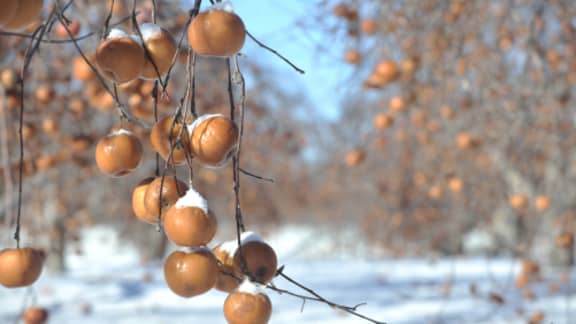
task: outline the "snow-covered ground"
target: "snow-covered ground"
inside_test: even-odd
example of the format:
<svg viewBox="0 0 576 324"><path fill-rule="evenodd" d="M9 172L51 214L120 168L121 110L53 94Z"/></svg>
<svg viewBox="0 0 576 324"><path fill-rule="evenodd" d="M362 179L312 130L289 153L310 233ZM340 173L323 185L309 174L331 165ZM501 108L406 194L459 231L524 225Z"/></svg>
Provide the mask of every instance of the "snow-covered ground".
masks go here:
<svg viewBox="0 0 576 324"><path fill-rule="evenodd" d="M317 235L319 251L314 252L313 245L306 245L307 252L298 253L313 233L302 229L291 229L291 240L270 240L272 246L278 250L281 263L286 265L285 272L330 300L350 306L364 302L368 303L358 308L359 313L389 323L525 323L535 311L544 311L546 323L569 323L576 314L570 307L574 301L574 283L570 281L561 285L559 290L549 288L558 283L559 273L544 271L544 281L529 286L535 294L535 299L527 300L514 284L514 277L518 270L517 262L506 259L470 258L428 260L424 259L372 259L365 257L351 257L339 252L336 257L319 256L329 247L328 240ZM25 303L36 302L50 310L50 323L138 323L226 323L222 314L222 305L226 295L216 290L187 300L174 294L165 286L161 264L141 265L134 249L114 237L114 231L97 227L83 234L85 252L83 256L69 255L70 272L62 277L44 273L32 289L0 289L0 323L14 323ZM316 302L303 303L297 298L268 291L274 307L271 323L368 323L359 319ZM295 292L304 293L281 278L273 282L279 287ZM505 303L496 303L488 297L490 293L499 293L503 298Z"/></svg>

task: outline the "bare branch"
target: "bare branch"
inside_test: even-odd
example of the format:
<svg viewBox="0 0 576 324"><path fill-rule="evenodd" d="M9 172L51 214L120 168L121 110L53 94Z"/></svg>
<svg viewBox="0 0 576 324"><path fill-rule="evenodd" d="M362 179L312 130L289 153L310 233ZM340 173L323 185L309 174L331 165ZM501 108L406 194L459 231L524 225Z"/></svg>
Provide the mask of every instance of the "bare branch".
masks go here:
<svg viewBox="0 0 576 324"><path fill-rule="evenodd" d="M253 36L247 29L246 32L247 34L256 44L272 53L278 57L289 65L295 70L300 73L304 75L305 71L296 66L296 65L277 51L270 47L266 45Z"/></svg>

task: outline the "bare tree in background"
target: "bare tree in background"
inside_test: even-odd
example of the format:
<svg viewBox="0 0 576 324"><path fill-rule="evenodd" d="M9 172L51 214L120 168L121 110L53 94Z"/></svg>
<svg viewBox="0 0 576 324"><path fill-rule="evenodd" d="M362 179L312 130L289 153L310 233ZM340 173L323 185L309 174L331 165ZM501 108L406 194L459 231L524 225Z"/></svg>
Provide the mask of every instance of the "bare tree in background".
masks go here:
<svg viewBox="0 0 576 324"><path fill-rule="evenodd" d="M573 17L576 7L572 1L492 1L426 0L422 1L317 1L317 11L299 22L300 28L322 28L325 39L321 44L346 44L335 49L319 45L319 55L341 57L335 60L352 67L353 74L343 87L347 88L341 120L333 129L331 156L338 156L341 163L337 166L329 156L320 168L330 170L319 186L331 194L326 207L337 201L353 201L354 207L339 219L343 222L364 222L368 236L394 254L426 254L434 250L452 254L462 253L466 234L479 230L489 233L494 245L491 251L571 264L573 260L574 156L574 120L573 83L576 79Z"/></svg>

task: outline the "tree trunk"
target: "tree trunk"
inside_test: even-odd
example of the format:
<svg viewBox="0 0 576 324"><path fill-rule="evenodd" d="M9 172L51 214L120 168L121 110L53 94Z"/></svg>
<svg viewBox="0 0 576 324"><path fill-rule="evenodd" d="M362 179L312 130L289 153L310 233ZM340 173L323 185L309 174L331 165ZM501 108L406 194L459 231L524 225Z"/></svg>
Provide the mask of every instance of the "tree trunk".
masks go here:
<svg viewBox="0 0 576 324"><path fill-rule="evenodd" d="M140 255L143 262L149 262L162 260L165 254L168 244L168 240L166 236L162 233L154 233L146 238L146 241L141 243ZM141 239L137 240L141 242Z"/></svg>
<svg viewBox="0 0 576 324"><path fill-rule="evenodd" d="M52 225L50 235L49 248L49 252L46 261L46 266L49 271L53 273L62 273L66 271L65 249L66 247L66 230L62 219L55 219Z"/></svg>

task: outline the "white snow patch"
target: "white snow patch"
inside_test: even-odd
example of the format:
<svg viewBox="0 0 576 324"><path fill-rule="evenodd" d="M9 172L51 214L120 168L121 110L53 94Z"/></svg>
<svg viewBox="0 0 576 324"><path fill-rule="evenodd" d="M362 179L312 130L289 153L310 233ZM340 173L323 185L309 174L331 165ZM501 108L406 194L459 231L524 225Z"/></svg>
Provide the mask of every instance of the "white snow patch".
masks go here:
<svg viewBox="0 0 576 324"><path fill-rule="evenodd" d="M230 13L234 13L234 10L232 2L228 0L224 0L224 1L217 3L216 3L207 9L210 10L222 10L226 11Z"/></svg>
<svg viewBox="0 0 576 324"><path fill-rule="evenodd" d="M471 253L484 253L492 251L495 251L497 247L494 236L489 230L481 228L476 228L464 234L463 241L463 247L464 251Z"/></svg>
<svg viewBox="0 0 576 324"><path fill-rule="evenodd" d="M196 119L194 122L187 126L188 130L188 132L192 137L193 132L198 125L199 125L206 120L217 117L226 117L222 114L204 114Z"/></svg>
<svg viewBox="0 0 576 324"><path fill-rule="evenodd" d="M142 43L140 37L136 34L130 34L129 37L130 38L134 41L139 45L142 46Z"/></svg>
<svg viewBox="0 0 576 324"><path fill-rule="evenodd" d="M152 38L158 37L162 35L163 31L161 27L159 25L151 23L144 23L139 26L139 27L142 34L142 38L143 38L145 42Z"/></svg>
<svg viewBox="0 0 576 324"><path fill-rule="evenodd" d="M229 256L233 256L235 253L238 247L237 240L235 239L222 243L219 248L219 249L226 252ZM242 233L240 238L241 242L241 246L249 242L257 241L258 242L263 242L262 237L257 234L253 232L249 231Z"/></svg>
<svg viewBox="0 0 576 324"><path fill-rule="evenodd" d="M120 238L117 230L111 226L103 225L98 225L82 229L78 236L82 239L76 246L82 251L82 255L75 254L68 250L67 266L71 272L92 273L101 271L103 265L123 267L127 265L138 263L140 259L137 248L133 244L124 241ZM71 250L74 247L68 246Z"/></svg>
<svg viewBox="0 0 576 324"><path fill-rule="evenodd" d="M263 240L259 234L249 231L248 231L241 234L241 244L243 245L249 242L263 242Z"/></svg>
<svg viewBox="0 0 576 324"><path fill-rule="evenodd" d="M252 295L265 294L262 287L259 285L250 281L251 280L245 279L237 289L238 292L246 293Z"/></svg>
<svg viewBox="0 0 576 324"><path fill-rule="evenodd" d="M129 34L122 30L117 28L112 28L114 29L111 29L106 39L108 40L112 39L129 38L136 42L137 44L141 45L141 41L137 34Z"/></svg>
<svg viewBox="0 0 576 324"><path fill-rule="evenodd" d="M108 136L123 135L133 136L135 134L129 130L122 128L117 130L116 130L110 133Z"/></svg>
<svg viewBox="0 0 576 324"><path fill-rule="evenodd" d="M321 226L297 225L285 225L275 231L273 235L269 235L266 239L267 243L274 247L276 253L281 259L300 258L314 259L316 258L329 256L334 257L352 257L365 256L373 258L386 256L386 251L384 251L378 246L371 245L365 238L357 227L351 226L345 226L338 230L328 229Z"/></svg>
<svg viewBox="0 0 576 324"><path fill-rule="evenodd" d="M130 37L126 32L118 28L112 28L109 32L109 33L106 39L127 38L128 37Z"/></svg>
<svg viewBox="0 0 576 324"><path fill-rule="evenodd" d="M187 207L198 207L204 211L206 217L208 217L208 203L206 199L198 193L195 189L191 187L186 193L186 194L178 199L175 205L175 207L179 209Z"/></svg>

